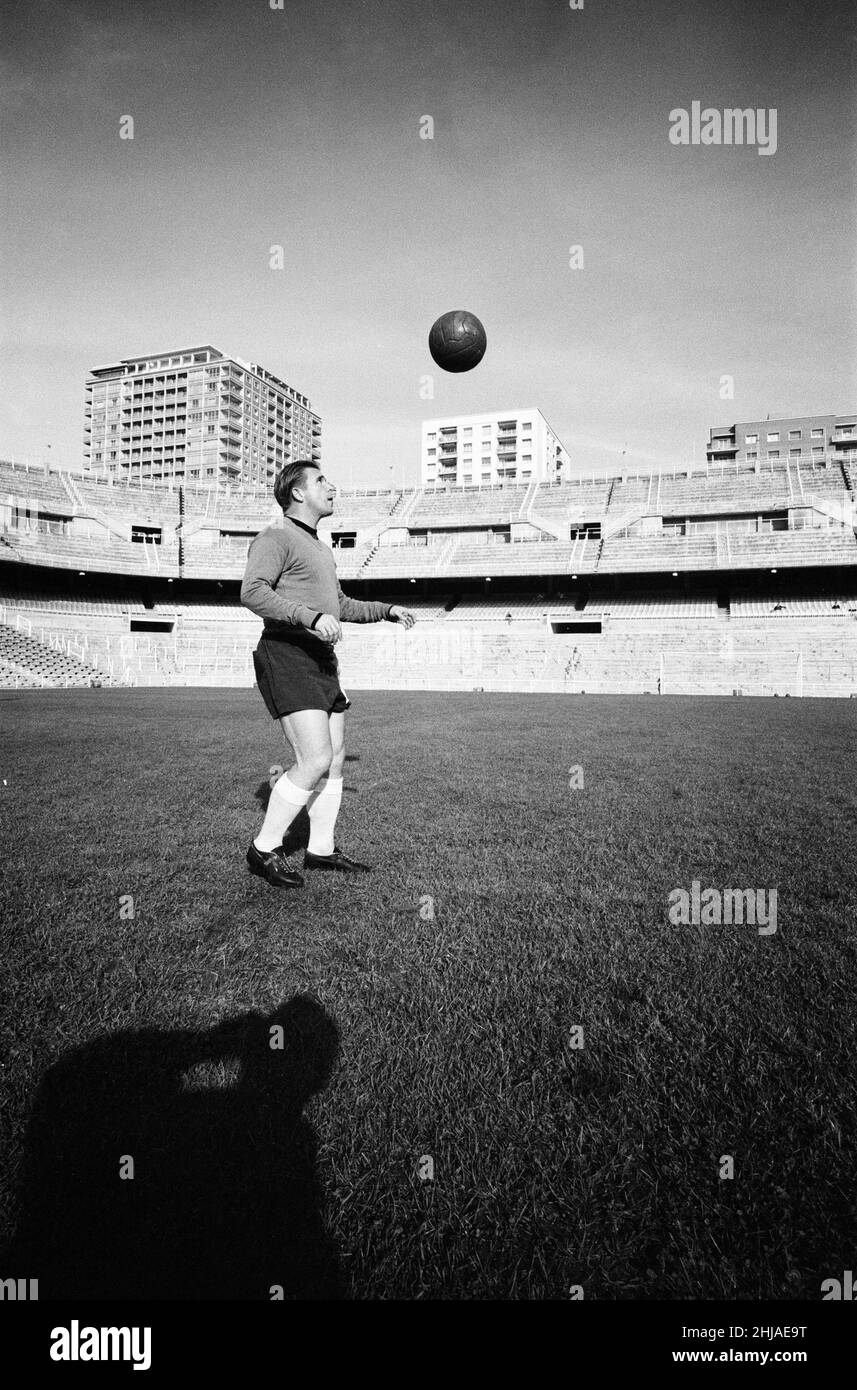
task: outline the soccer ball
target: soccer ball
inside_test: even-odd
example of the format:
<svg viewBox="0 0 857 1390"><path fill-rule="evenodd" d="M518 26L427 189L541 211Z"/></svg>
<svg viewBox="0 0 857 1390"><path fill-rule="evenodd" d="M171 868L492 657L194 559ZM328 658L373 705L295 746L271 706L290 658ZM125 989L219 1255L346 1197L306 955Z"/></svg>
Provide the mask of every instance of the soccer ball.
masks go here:
<svg viewBox="0 0 857 1390"><path fill-rule="evenodd" d="M448 311L437 319L430 331L428 342L432 358L443 370L453 373L469 371L481 361L487 346L487 339L484 327L478 318L469 311Z"/></svg>

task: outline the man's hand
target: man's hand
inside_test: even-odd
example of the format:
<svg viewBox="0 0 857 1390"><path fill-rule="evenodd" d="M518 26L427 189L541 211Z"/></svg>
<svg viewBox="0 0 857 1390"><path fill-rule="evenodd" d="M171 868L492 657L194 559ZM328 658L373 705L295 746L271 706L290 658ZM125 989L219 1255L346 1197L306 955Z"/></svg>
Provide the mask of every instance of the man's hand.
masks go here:
<svg viewBox="0 0 857 1390"><path fill-rule="evenodd" d="M411 628L416 623L416 616L409 610L400 606L391 606L390 613L390 618L404 626L406 630Z"/></svg>
<svg viewBox="0 0 857 1390"><path fill-rule="evenodd" d="M320 638L333 645L342 639L342 628L338 619L329 614L322 614L312 629Z"/></svg>

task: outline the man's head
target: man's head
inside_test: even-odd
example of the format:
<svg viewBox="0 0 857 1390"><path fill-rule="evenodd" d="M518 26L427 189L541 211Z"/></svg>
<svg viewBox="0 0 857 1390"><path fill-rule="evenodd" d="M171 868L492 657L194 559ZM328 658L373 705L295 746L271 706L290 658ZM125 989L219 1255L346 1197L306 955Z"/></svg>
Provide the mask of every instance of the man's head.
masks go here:
<svg viewBox="0 0 857 1390"><path fill-rule="evenodd" d="M274 495L284 514L296 516L314 526L319 518L332 514L335 489L323 475L317 463L309 460L298 460L284 466L277 475L274 485Z"/></svg>

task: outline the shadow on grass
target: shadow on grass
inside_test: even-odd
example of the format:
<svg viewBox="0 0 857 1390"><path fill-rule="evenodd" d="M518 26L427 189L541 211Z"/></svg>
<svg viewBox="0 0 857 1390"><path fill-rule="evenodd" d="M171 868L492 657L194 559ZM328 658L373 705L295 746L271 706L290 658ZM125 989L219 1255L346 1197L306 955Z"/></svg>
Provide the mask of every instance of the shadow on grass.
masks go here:
<svg viewBox="0 0 857 1390"><path fill-rule="evenodd" d="M335 1299L345 1296L339 1261L323 1227L320 1191L315 1169L316 1135L302 1111L311 1097L325 1088L340 1050L336 1023L313 998L299 994L267 1016L248 1012L204 1032L147 1030L104 1035L70 1051L46 1072L38 1089L26 1139L18 1229L2 1265L39 1281L39 1299L270 1299L272 1286L281 1286L285 1299Z"/></svg>

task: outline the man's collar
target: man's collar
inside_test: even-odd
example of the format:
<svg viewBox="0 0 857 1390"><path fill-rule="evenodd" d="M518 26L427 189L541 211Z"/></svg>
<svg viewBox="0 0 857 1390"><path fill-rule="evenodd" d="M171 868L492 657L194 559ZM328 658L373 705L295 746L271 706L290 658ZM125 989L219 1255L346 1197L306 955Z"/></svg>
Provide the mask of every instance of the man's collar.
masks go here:
<svg viewBox="0 0 857 1390"><path fill-rule="evenodd" d="M286 519L297 525L317 538L317 529L312 527L295 517L284 513Z"/></svg>

